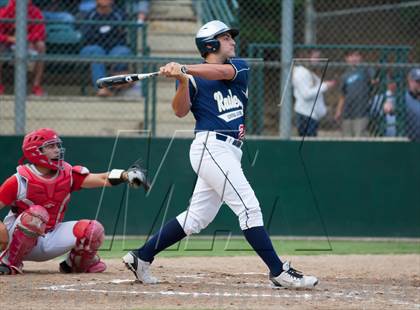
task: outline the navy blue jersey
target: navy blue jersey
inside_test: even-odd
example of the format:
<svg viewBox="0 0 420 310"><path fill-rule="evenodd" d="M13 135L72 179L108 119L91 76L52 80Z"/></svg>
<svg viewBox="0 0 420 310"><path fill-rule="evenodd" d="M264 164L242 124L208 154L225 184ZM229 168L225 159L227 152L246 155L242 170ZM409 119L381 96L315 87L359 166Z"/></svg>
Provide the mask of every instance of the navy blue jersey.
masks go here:
<svg viewBox="0 0 420 310"><path fill-rule="evenodd" d="M245 112L248 99L248 81L249 65L242 59L238 58L234 58L229 60L225 63L232 64L235 70L235 77L231 80L209 80L198 77L190 77L189 86L191 105L191 110L196 120L195 131L216 131L233 137L237 139L242 139L244 135Z"/></svg>

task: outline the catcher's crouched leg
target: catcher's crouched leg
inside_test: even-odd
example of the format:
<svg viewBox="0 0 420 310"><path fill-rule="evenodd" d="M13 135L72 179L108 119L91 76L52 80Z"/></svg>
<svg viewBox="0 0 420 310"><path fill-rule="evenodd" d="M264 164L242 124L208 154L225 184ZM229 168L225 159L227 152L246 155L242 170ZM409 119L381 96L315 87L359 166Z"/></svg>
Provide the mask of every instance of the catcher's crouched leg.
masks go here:
<svg viewBox="0 0 420 310"><path fill-rule="evenodd" d="M5 251L1 254L0 259L1 265L0 274L10 274L23 273L22 270L23 265L22 262L26 255L30 253L32 249L36 246L38 237L44 235L47 223L49 219L49 215L47 211L44 207L37 205L33 205L24 211L17 219L17 223L11 237L11 239Z"/></svg>
<svg viewBox="0 0 420 310"><path fill-rule="evenodd" d="M97 252L103 242L105 234L103 225L95 220L79 220L73 228L73 233L76 238L76 246L72 249L67 258L67 259L60 264L60 271L64 273L98 273L106 270L106 264L102 262L97 254Z"/></svg>

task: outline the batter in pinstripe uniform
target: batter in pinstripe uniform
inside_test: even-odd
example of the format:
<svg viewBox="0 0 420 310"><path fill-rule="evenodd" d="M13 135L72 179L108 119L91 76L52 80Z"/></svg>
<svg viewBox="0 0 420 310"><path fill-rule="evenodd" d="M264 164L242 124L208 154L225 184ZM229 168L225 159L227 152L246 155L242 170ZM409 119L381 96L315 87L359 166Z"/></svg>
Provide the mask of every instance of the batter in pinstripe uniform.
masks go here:
<svg viewBox="0 0 420 310"><path fill-rule="evenodd" d="M158 283L157 279L150 274L149 268L156 254L187 236L199 232L210 224L216 216L224 201L238 217L240 226L246 239L268 267L270 279L275 286L312 288L319 282L314 276L306 276L291 267L288 262L282 262L274 251L271 241L264 227L263 219L259 203L242 170L241 161L244 133L245 113L248 97L248 65L243 59L235 58L235 37L240 32L215 19L201 27L196 36L196 44L201 55L204 59L204 63L195 65L183 65L176 63L170 63L160 68L160 74L177 80L177 90L172 102L172 107L177 117L184 117L191 111L196 119L195 136L190 148L190 158L191 164L198 177L189 208L167 223L147 242L138 250L127 253L123 258L125 264L142 283Z"/></svg>

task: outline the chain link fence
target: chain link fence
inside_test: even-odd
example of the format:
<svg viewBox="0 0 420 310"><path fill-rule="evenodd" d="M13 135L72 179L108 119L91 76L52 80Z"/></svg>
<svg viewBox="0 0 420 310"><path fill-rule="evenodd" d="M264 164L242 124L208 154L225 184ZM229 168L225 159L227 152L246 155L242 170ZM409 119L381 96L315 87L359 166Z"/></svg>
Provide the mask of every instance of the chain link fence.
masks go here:
<svg viewBox="0 0 420 310"><path fill-rule="evenodd" d="M195 119L190 115L185 119L177 119L169 107L174 91L174 82L160 78L148 80L128 88L109 91L96 89L94 82L100 76L129 72L153 72L166 62L197 63L201 61L194 45L194 35L202 23L218 18L241 30L237 41L238 55L248 59L251 66L247 128L248 136L269 136L286 138L311 137L340 139L344 137L402 139L420 139L419 85L418 70L420 60L419 27L420 1L352 0L348 1L312 0L217 0L213 1L187 0L68 1L34 0L29 8L27 54L28 84L26 104L19 110L16 104L14 72L17 62L16 45L13 41L15 16L5 12L14 1L0 1L0 59L2 63L2 81L0 85L0 134L18 134L16 122L23 119L25 132L44 125L53 127L65 135L115 135L119 129L130 130L148 130L155 136L172 136L177 129L193 129ZM29 39L34 28L46 34L33 35L36 39ZM42 12L43 20L38 19L33 4ZM282 14L288 8L292 15Z"/></svg>
<svg viewBox="0 0 420 310"><path fill-rule="evenodd" d="M149 12L149 1L140 0L120 1L108 1L82 0L78 1L10 0L0 2L0 58L1 62L0 83L0 134L23 133L39 127L49 126L55 128L64 135L114 135L118 129L143 129L148 125L145 117L150 99L149 90L151 85L138 83L131 86L116 88L111 91L96 88L95 82L100 76L152 70L152 65L138 64L138 59L148 55L149 51L147 44L147 20ZM22 20L18 6L22 2L27 2L27 43L19 45L17 35L17 22ZM27 70L27 91L23 88L16 90L16 84L25 76L15 76L15 70L18 66L18 56L19 47L25 51L25 66ZM17 96L13 96L22 93L28 94L26 104L16 102Z"/></svg>
<svg viewBox="0 0 420 310"><path fill-rule="evenodd" d="M413 106L415 100L419 106L419 84L412 80L408 83L409 72L420 62L419 37L415 34L419 32L420 1L322 1L312 0L292 1L294 15L293 22L283 29L282 16L286 1L239 1L239 8L235 11L241 32L240 44L241 55L262 60L264 65L253 71L254 81L250 93L255 99L250 102L258 112L248 127L257 134L275 135L288 130L292 136L345 137L390 137L413 138L419 135L420 116ZM293 58L289 62L282 58L282 37L285 31L293 40ZM282 110L288 104L284 85L292 87L290 109L291 127L281 118ZM282 71L288 71L288 81L282 86ZM418 97L407 95L408 89ZM259 98L264 98L264 104L260 106Z"/></svg>

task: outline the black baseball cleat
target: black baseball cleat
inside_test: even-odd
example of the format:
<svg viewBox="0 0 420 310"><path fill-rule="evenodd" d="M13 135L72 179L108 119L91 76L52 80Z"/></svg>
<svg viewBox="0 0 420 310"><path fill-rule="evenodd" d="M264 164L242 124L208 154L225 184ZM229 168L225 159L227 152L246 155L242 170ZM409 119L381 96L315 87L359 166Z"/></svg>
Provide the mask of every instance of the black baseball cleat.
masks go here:
<svg viewBox="0 0 420 310"><path fill-rule="evenodd" d="M0 264L0 275L9 275L13 274L12 269L6 265L4 264Z"/></svg>
<svg viewBox="0 0 420 310"><path fill-rule="evenodd" d="M313 288L318 284L318 279L313 276L306 276L301 272L295 269L290 266L290 262L286 261L283 265L283 270L279 276L275 277L270 274L269 278L275 286L278 286L288 288L304 288L308 289Z"/></svg>

